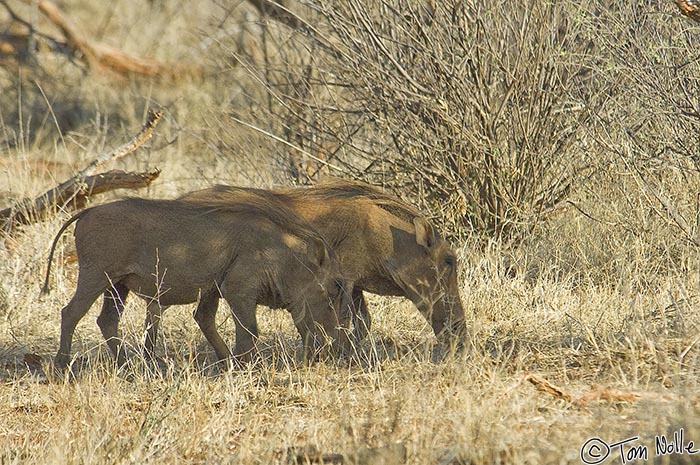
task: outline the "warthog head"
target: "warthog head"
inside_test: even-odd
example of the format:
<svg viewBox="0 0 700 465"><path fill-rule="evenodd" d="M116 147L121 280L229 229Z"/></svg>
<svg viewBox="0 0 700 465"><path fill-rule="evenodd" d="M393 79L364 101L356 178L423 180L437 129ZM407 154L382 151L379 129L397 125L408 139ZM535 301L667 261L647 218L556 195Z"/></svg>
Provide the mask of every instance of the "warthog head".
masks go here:
<svg viewBox="0 0 700 465"><path fill-rule="evenodd" d="M335 253L322 240L309 240L305 246L306 250L303 255L295 254L293 260L300 260L296 267L292 265L284 268L290 270L299 270L284 277L284 283L278 283L278 289L284 289L286 295L282 298L295 310L293 314L295 325L301 330L306 325L316 326L310 329L316 334L325 333L325 337L332 338L336 347L343 347L347 342L347 336L343 331L339 331L338 312L349 305L352 289L348 289L346 283L341 274L339 262ZM289 243L290 248L294 250L305 245ZM313 345L321 346L324 341L316 340ZM298 239L289 237L292 243Z"/></svg>
<svg viewBox="0 0 700 465"><path fill-rule="evenodd" d="M430 323L435 334L441 339L459 342L466 333L464 311L459 293L459 288L457 279L458 261L455 253L447 241L443 239L423 217L416 217L413 221L415 228L415 241L419 245L417 255L409 258L406 262L408 267L405 276L409 276L411 280L404 280L407 296L415 303L419 310Z"/></svg>

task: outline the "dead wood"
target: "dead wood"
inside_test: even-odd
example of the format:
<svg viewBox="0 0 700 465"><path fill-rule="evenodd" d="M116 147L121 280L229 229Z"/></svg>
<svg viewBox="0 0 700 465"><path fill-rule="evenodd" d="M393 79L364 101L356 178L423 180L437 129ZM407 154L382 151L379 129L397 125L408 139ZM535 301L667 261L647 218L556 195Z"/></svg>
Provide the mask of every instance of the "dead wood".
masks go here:
<svg viewBox="0 0 700 465"><path fill-rule="evenodd" d="M201 70L195 66L161 62L156 60L134 56L116 48L91 41L72 24L55 3L49 0L22 0L26 3L35 4L40 12L53 24L59 29L66 41L57 40L43 33L42 36L49 39L54 45L61 44L60 48L81 61L91 70L123 77L128 76L138 76L176 79L187 76L193 77L201 74ZM32 37L37 33L32 28L26 34L21 34L17 37L0 38L1 52L6 55L16 50L20 52L27 47L22 48L25 37ZM15 22L25 25L29 24L14 13L5 2L0 2L10 13ZM20 41L18 48L15 41Z"/></svg>
<svg viewBox="0 0 700 465"><path fill-rule="evenodd" d="M140 173L117 171L111 171L99 174L91 175L95 168L108 162L122 157L134 151L150 138L155 127L162 116L162 112L149 111L147 120L139 133L126 143L116 149L103 153L77 174L71 178L34 199L27 199L18 203L13 206L0 211L0 229L6 233L10 232L15 226L30 224L45 218L58 209L63 210L71 210L83 207L90 196L117 189L135 189L146 187L159 176L160 170L156 169Z"/></svg>
<svg viewBox="0 0 700 465"><path fill-rule="evenodd" d="M75 177L88 174L97 167L109 161L115 160L123 157L134 151L150 138L160 119L163 115L163 111L157 111L149 110L146 121L140 131L131 139L126 143L115 149L104 153L94 160Z"/></svg>
<svg viewBox="0 0 700 465"><path fill-rule="evenodd" d="M530 374L526 376L526 379L536 387L538 391L548 393L557 398L565 400L568 402L572 402L575 397L563 389L551 383L547 380L540 376L535 374Z"/></svg>
<svg viewBox="0 0 700 465"><path fill-rule="evenodd" d="M611 403L616 403L620 402L631 403L641 399L641 394L630 391L625 391L597 386L593 386L589 392L579 395L575 395L558 386L555 385L539 375L533 373L529 373L523 378L535 386L538 391L547 393L558 399L564 400L580 408L585 407L589 402L602 400Z"/></svg>
<svg viewBox="0 0 700 465"><path fill-rule="evenodd" d="M73 178L50 190L33 200L28 199L0 212L0 231L9 232L16 226L30 224L46 218L55 210L74 210L84 207L90 196L118 189L136 189L149 186L160 174L160 170L155 169L147 172L136 173L114 170L95 175L84 177L79 181Z"/></svg>

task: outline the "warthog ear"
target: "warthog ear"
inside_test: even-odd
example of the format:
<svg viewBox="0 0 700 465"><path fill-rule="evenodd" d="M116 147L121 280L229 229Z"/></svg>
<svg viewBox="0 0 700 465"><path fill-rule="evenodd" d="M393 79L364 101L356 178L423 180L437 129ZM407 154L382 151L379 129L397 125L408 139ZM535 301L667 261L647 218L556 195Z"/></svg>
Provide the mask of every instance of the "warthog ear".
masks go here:
<svg viewBox="0 0 700 465"><path fill-rule="evenodd" d="M309 260L313 263L315 263L322 267L327 264L329 259L328 250L323 241L320 240L310 239L307 245L307 252Z"/></svg>
<svg viewBox="0 0 700 465"><path fill-rule="evenodd" d="M436 240L434 231L432 226L427 222L425 218L420 217L416 217L413 219L413 223L416 229L416 242L420 245L426 248L430 248L435 244Z"/></svg>

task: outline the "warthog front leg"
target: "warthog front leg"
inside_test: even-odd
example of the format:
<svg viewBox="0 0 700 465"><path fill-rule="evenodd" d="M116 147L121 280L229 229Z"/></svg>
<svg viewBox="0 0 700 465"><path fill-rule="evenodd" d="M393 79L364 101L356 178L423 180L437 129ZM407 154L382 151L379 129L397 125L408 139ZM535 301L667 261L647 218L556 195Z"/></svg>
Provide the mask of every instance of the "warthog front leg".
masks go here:
<svg viewBox="0 0 700 465"><path fill-rule="evenodd" d="M212 346L216 353L218 361L222 362L227 360L231 357L231 353L227 345L218 332L216 325L216 315L218 307L219 297L218 288L202 295L194 314L194 318L207 340Z"/></svg>
<svg viewBox="0 0 700 465"><path fill-rule="evenodd" d="M315 321L314 317L309 309L302 304L289 309L298 332L301 337L304 351L303 356L305 360L315 360L317 351L324 345L324 337L321 331L321 326L326 326L319 322ZM337 326L337 317L335 320Z"/></svg>
<svg viewBox="0 0 700 465"><path fill-rule="evenodd" d="M362 341L366 338L371 328L371 318L366 301L362 292L360 289L354 289L352 293L352 298L351 321L353 325L352 338L352 342L355 343Z"/></svg>
<svg viewBox="0 0 700 465"><path fill-rule="evenodd" d="M123 342L118 335L118 326L121 314L123 310L125 301L128 295L129 291L127 287L121 283L117 283L103 293L103 304L101 312L97 319L97 323L108 346L116 361L118 366L123 366L126 361L126 352L123 346Z"/></svg>
<svg viewBox="0 0 700 465"><path fill-rule="evenodd" d="M233 355L236 360L242 362L248 362L252 360L255 354L255 343L259 335L256 313L256 303L254 298L248 297L224 294L225 299L229 305L234 319L236 328L235 341L235 346Z"/></svg>

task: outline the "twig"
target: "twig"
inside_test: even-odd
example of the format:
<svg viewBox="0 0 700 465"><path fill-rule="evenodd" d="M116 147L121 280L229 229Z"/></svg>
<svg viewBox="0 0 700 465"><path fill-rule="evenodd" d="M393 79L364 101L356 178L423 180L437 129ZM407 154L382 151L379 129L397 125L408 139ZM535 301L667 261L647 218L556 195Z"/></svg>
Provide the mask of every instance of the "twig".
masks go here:
<svg viewBox="0 0 700 465"><path fill-rule="evenodd" d="M264 135L282 143L317 162L339 172L344 172L343 169L320 158L285 140L259 127L244 121L236 117L231 115L230 118L234 121L249 128L257 131Z"/></svg>
<svg viewBox="0 0 700 465"><path fill-rule="evenodd" d="M681 352L680 357L681 362L682 362L689 352L700 340L700 335L699 335Z"/></svg>
<svg viewBox="0 0 700 465"><path fill-rule="evenodd" d="M159 121L163 115L163 111L158 111L148 110L147 119L139 133L126 143L117 148L107 152L99 156L80 172L76 177L87 175L98 166L102 165L109 161L116 160L125 156L134 151L150 138Z"/></svg>

